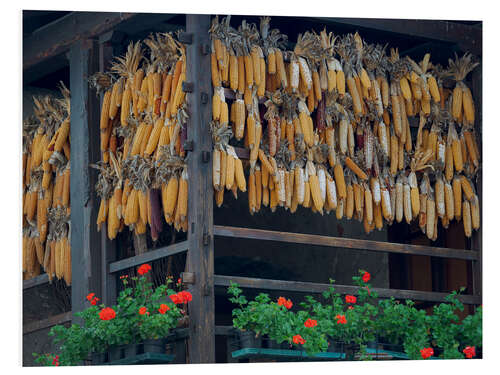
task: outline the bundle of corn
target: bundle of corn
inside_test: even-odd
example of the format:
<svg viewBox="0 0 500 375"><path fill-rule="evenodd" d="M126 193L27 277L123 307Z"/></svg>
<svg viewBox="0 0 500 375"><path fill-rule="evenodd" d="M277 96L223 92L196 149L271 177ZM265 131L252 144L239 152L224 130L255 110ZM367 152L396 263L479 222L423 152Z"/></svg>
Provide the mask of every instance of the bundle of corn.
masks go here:
<svg viewBox="0 0 500 375"><path fill-rule="evenodd" d="M448 70L431 63L429 53L418 63L408 57L400 57L397 49L391 49L387 57L386 46L367 44L358 33L338 37L324 30L320 33L308 32L299 35L293 50L286 50L287 37L276 29L270 30L270 17L261 18L259 27L244 21L237 29L230 26L230 16L220 20L215 16L210 29L212 44L213 121L211 125L214 146L213 173L216 204L220 206L223 202L224 186L237 197L232 169L241 164L248 169L248 196L250 214L256 213L263 205L274 211L279 206L294 212L299 205L323 214L335 210L336 217L362 221L367 232L404 220L409 224L416 219L425 234L432 240L436 240L438 218L445 229L451 220L463 218L460 213L465 207L470 224L464 223L466 236L479 227L478 201L472 181L480 164L472 117L462 120L473 106L469 90L464 88L463 79L475 66L468 55L451 63ZM463 114L458 122L451 114L457 100L442 84L449 74L454 76L463 95L470 99L467 105L462 100ZM249 149L249 163L242 163L234 151L235 145ZM416 138L411 129L409 119L416 116L420 118ZM464 125L458 135L454 122ZM467 195L458 194L456 186L467 191Z"/></svg>
<svg viewBox="0 0 500 375"><path fill-rule="evenodd" d="M71 255L69 235L70 203L70 142L69 138L70 122L70 92L61 82L62 99L56 99L50 96L34 98L35 108L35 117L25 121L23 127L23 278L28 279L40 274L42 266L51 281L54 275L59 279L64 278L67 284L71 285Z"/></svg>
<svg viewBox="0 0 500 375"><path fill-rule="evenodd" d="M186 73L185 47L169 33L158 33L143 41L150 51L147 59L140 42L130 43L125 56L116 58L111 67L111 72L102 72L94 75L90 81L98 93L104 90L101 112L101 142L102 160L93 166L99 170L99 180L95 188L101 198L97 224L99 230L102 223L106 222L108 238L113 239L127 226L138 235L145 233L149 224L152 238L155 242L163 228L162 205L166 222L179 230L187 231L187 171L184 161L185 153L183 146L186 136L186 120L185 93L182 88Z"/></svg>

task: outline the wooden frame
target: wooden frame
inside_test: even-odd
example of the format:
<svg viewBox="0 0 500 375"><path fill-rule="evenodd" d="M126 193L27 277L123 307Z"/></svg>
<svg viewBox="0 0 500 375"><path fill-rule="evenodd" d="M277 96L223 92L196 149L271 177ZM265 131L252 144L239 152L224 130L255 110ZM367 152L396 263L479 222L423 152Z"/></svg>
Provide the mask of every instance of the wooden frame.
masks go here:
<svg viewBox="0 0 500 375"><path fill-rule="evenodd" d="M208 51L210 15L186 15L186 36L192 41L187 44L187 79L192 85L192 92L186 93L189 106L188 139L194 146L188 153L189 183L189 227L187 240L116 262L112 241L106 240L105 227L100 235L95 234L95 216L99 203L92 192L95 176L88 168L88 163L98 160L98 129L89 125L98 118L98 105L88 92L85 77L97 70L96 57L98 50L101 70L112 56L111 37L103 38L99 44L86 38L96 38L125 21L134 19L137 15L126 13L81 13L77 12L61 19L49 27L45 35L25 41L24 70L30 69L63 51L70 49L70 62L72 105L72 171L83 171L72 176L71 182L73 270L72 300L74 312L83 308L84 297L91 286L93 291L100 290L104 302L111 303L116 295L116 273L127 268L187 251L187 270L193 281L188 287L194 297L190 305L190 325L189 330L190 362L195 363L215 363L215 335L233 332L228 327L215 327L214 298L214 286L227 287L230 281L238 282L242 287L314 293L323 292L329 284L323 284L214 275L214 236L319 245L332 248L337 247L378 252L422 255L443 258L463 259L472 262L473 294L459 297L467 304L480 304L482 300L482 229L474 233L472 243L474 250L466 250L410 245L304 234L219 226L213 224L213 191L211 181L211 170L206 163L210 163L211 139L206 125L210 120L211 97L210 66ZM425 38L439 42L454 43L465 52L482 53L481 29L471 26L443 21L417 20L378 20L374 19L316 18L332 27L336 24L350 25L368 30L379 30ZM375 288L381 297L410 298L417 300L436 302L443 301L447 293L441 293ZM475 98L479 133L482 127L481 66L472 75L472 90ZM43 275L23 282L23 290L48 282L48 278ZM355 293L356 287L344 285L334 285L340 293ZM44 327L61 322L59 318L53 317L38 325ZM235 148L239 157L248 159L248 150ZM70 21L86 17L79 27L73 28ZM482 182L479 176L478 195L482 198ZM22 332L26 333L36 325L32 324Z"/></svg>

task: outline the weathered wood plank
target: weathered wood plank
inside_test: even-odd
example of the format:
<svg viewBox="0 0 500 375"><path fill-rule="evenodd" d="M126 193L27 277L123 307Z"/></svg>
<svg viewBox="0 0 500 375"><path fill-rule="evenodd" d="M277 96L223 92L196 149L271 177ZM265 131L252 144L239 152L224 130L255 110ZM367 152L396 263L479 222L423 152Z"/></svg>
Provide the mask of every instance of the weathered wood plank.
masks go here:
<svg viewBox="0 0 500 375"><path fill-rule="evenodd" d="M114 273L123 270L148 262L154 261L163 258L186 251L187 251L188 247L188 241L184 241L182 242L176 243L168 246L159 248L139 255L114 262L109 264L109 272Z"/></svg>
<svg viewBox="0 0 500 375"><path fill-rule="evenodd" d="M240 287L247 288L271 290L281 290L294 292L315 293L321 293L329 288L331 284L279 280L251 278L245 277L214 275L215 286L229 286L231 281L237 283ZM423 301L440 302L445 300L447 293L429 292L380 288L372 288L371 290L376 291L380 297L385 298L393 297L396 299L411 299L415 301ZM358 288L357 286L342 285L332 284L337 292L341 294L357 294ZM480 296L470 295L462 295L458 297L464 304L480 304L481 300Z"/></svg>
<svg viewBox="0 0 500 375"><path fill-rule="evenodd" d="M218 236L240 238L275 241L291 243L300 243L304 244L355 249L372 251L418 255L423 255L448 258L464 259L473 260L478 259L478 255L475 251L455 249L432 247L417 245L401 244L376 241L324 236L316 235L273 231L267 230L222 226L214 225L214 235Z"/></svg>
<svg viewBox="0 0 500 375"><path fill-rule="evenodd" d="M72 311L76 312L85 309L85 297L90 291L97 292L101 291L100 266L100 237L95 224L98 211L98 200L93 188L96 182L97 174L89 165L99 160L99 126L98 128L99 105L95 94L90 92L87 81L88 77L98 70L98 50L95 42L88 40L82 40L72 45L70 52L71 124L70 136L72 141L71 148L71 185L70 189L71 213L72 286Z"/></svg>
<svg viewBox="0 0 500 375"><path fill-rule="evenodd" d="M213 244L213 195L211 157L212 143L208 125L211 119L211 93L210 54L203 54L202 50L208 51L210 44L208 30L210 26L210 15L195 15L187 14L186 19L186 32L192 35L192 43L187 45L187 64L186 75L187 81L193 84L193 91L186 94L189 117L187 125L187 139L193 142L194 150L188 152L188 169L189 177L188 200L188 235L187 272L195 272L195 283L188 287L193 296L193 300L190 302L189 311L190 318L189 357L189 363L215 363L215 343L214 326L215 316L213 277L214 267ZM208 100L203 104L201 98L201 94L206 94ZM209 157L203 158L204 154Z"/></svg>
<svg viewBox="0 0 500 375"><path fill-rule="evenodd" d="M49 282L48 275L45 273L31 279L25 280L23 280L23 290L29 289L37 286L45 284Z"/></svg>
<svg viewBox="0 0 500 375"><path fill-rule="evenodd" d="M34 32L31 36L23 40L23 71L47 59L55 56L69 50L71 46L80 41L86 39L90 39L111 29L124 21L132 18L136 15L132 13L106 12L73 12L48 25L38 32Z"/></svg>
<svg viewBox="0 0 500 375"><path fill-rule="evenodd" d="M100 254L101 286L101 298L103 303L109 306L116 302L117 292L117 282L116 275L112 274L109 269L109 264L117 259L116 241L111 241L108 237L107 222L102 224L100 236L101 250ZM104 42L99 40L99 72L109 71L114 55L114 47L112 42L114 33L112 30L109 34L109 39ZM101 93L100 98L100 108L102 104L104 93ZM102 152L99 147L100 160L103 160Z"/></svg>
<svg viewBox="0 0 500 375"><path fill-rule="evenodd" d="M58 314L42 320L27 324L23 326L23 335L47 328L60 324L63 324L72 320L72 312L65 312L67 313Z"/></svg>
<svg viewBox="0 0 500 375"><path fill-rule="evenodd" d="M482 246L483 240L482 236L483 220L483 182L482 178L483 172L481 168L478 171L476 178L476 189L479 200L480 214L480 226L479 230L475 231L472 236L472 248L478 255L478 259L472 263L473 294L474 293L482 296L482 271L483 267L482 256ZM482 120L483 107L482 100L482 63L472 72L472 85L471 89L475 103L475 126L479 151L479 155L480 163L482 163L482 133L483 135Z"/></svg>
<svg viewBox="0 0 500 375"><path fill-rule="evenodd" d="M482 53L482 28L458 23L440 20L406 19L386 19L364 18L321 18L317 17L315 18L324 22L341 24L394 33L410 36L445 42L456 43L464 52L467 51L477 55Z"/></svg>

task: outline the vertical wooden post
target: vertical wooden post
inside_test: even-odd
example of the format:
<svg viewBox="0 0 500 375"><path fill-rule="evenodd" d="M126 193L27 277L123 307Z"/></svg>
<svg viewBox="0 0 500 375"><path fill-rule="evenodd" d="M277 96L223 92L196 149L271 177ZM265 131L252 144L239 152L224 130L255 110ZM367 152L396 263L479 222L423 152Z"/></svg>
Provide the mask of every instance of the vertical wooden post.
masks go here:
<svg viewBox="0 0 500 375"><path fill-rule="evenodd" d="M100 235L101 247L101 261L102 265L101 270L101 281L102 285L101 298L103 303L110 306L116 302L117 287L116 282L116 275L109 272L109 263L113 262L116 258L116 242L108 239L107 232L107 223L105 222L102 226ZM113 46L111 42L113 31L99 38L99 72L109 71L109 64L113 58ZM100 99L102 104L103 94L102 94ZM101 158L102 161L102 156L100 152Z"/></svg>
<svg viewBox="0 0 500 375"><path fill-rule="evenodd" d="M478 171L476 181L476 187L480 208L480 228L472 234L472 246L473 250L477 251L479 255L479 259L472 262L473 294L478 295L482 295L482 230L484 223L483 219L482 190L482 170L481 167ZM481 63L472 73L472 85L471 89L475 103L475 127L479 149L480 159L481 165L483 161L482 148L482 107L482 60ZM482 47L482 40L479 42Z"/></svg>
<svg viewBox="0 0 500 375"><path fill-rule="evenodd" d="M72 311L77 312L85 309L86 295L90 292L101 293L101 281L99 276L101 271L100 246L100 236L95 225L98 211L98 199L93 188L96 182L97 172L88 165L99 160L99 110L98 101L95 95L89 88L87 78L98 70L98 56L96 43L91 40L82 40L74 43L69 52L70 66L71 115L71 179L70 193L71 209L72 292Z"/></svg>
<svg viewBox="0 0 500 375"><path fill-rule="evenodd" d="M211 87L210 56L208 48L202 48L209 46L209 37L210 15L193 15L187 14L186 19L186 34L192 38L187 45L187 61L186 78L187 82L192 84L192 92L186 94L189 118L187 124L187 134L188 140L193 142L193 149L188 155L189 190L188 195L188 233L189 249L187 255L187 263L188 271L195 273L195 279L189 290L194 297L189 306L189 358L191 363L215 363L214 291L213 280L214 266L213 243L213 196L211 158L212 143L209 128L211 101Z"/></svg>

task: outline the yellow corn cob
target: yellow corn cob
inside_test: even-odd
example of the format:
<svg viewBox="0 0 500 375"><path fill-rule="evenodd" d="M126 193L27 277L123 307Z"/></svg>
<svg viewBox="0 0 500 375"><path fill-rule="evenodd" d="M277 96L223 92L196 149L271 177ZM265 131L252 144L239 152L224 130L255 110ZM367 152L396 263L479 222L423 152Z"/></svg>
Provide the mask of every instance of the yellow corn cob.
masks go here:
<svg viewBox="0 0 500 375"><path fill-rule="evenodd" d="M317 211L323 214L323 207L324 203L322 199L318 177L317 175L309 175L309 181L311 196L313 200L314 205Z"/></svg>
<svg viewBox="0 0 500 375"><path fill-rule="evenodd" d="M460 118L462 110L462 106L463 94L462 88L458 85L456 85L453 91L452 102L452 115L454 120L458 120Z"/></svg>
<svg viewBox="0 0 500 375"><path fill-rule="evenodd" d="M347 79L347 86L350 94L352 98L353 104L354 113L357 114L361 114L362 112L362 108L360 94L357 89L356 86L354 78L352 76L348 76Z"/></svg>
<svg viewBox="0 0 500 375"><path fill-rule="evenodd" d="M186 169L184 169L179 180L178 205L180 220L183 221L187 217L188 193L188 174Z"/></svg>
<svg viewBox="0 0 500 375"><path fill-rule="evenodd" d="M478 161L478 157L475 146L474 147L474 142L472 133L469 131L464 131L463 134L465 139L467 150L473 163L475 167L478 167L479 165Z"/></svg>
<svg viewBox="0 0 500 375"><path fill-rule="evenodd" d="M109 116L111 101L111 91L113 90L107 90L104 94L101 108L100 127L102 129L104 129L108 127Z"/></svg>
<svg viewBox="0 0 500 375"><path fill-rule="evenodd" d="M470 203L471 219L472 229L477 230L479 229L480 225L480 209L478 196L475 193Z"/></svg>
<svg viewBox="0 0 500 375"><path fill-rule="evenodd" d="M139 153L142 157L143 156L148 142L153 129L153 125L151 124L146 124L145 126L143 135L141 141Z"/></svg>
<svg viewBox="0 0 500 375"><path fill-rule="evenodd" d="M245 192L246 190L246 182L243 170L243 166L240 158L235 158L234 163L234 176L237 184L240 191Z"/></svg>
<svg viewBox="0 0 500 375"><path fill-rule="evenodd" d="M235 159L232 153L228 152L227 154L226 165L226 181L225 185L227 190L231 190L232 187L234 183L235 173Z"/></svg>
<svg viewBox="0 0 500 375"><path fill-rule="evenodd" d="M346 157L345 159L345 163L348 168L352 171L362 180L366 180L369 178L368 177L364 171L355 163L354 162L350 157Z"/></svg>
<svg viewBox="0 0 500 375"><path fill-rule="evenodd" d="M374 218L373 223L374 221L375 227L379 230L380 230L384 227L383 226L382 209L380 204L373 206L373 214Z"/></svg>
<svg viewBox="0 0 500 375"><path fill-rule="evenodd" d="M221 206L223 202L224 193L224 189L220 189L222 190L214 190L215 199L217 207L221 207Z"/></svg>
<svg viewBox="0 0 500 375"><path fill-rule="evenodd" d="M179 187L179 181L178 176L172 175L168 182L168 183L164 189L162 189L162 197L165 217L173 217L175 208L177 204L178 193Z"/></svg>
<svg viewBox="0 0 500 375"><path fill-rule="evenodd" d="M460 177L461 181L461 184L462 190L466 198L466 199L470 201L473 197L474 193L470 182L468 178L464 176L462 176Z"/></svg>
<svg viewBox="0 0 500 375"><path fill-rule="evenodd" d="M463 166L462 151L460 143L461 142L457 139L453 139L451 144L455 170L459 173L463 171Z"/></svg>
<svg viewBox="0 0 500 375"><path fill-rule="evenodd" d="M434 198L430 196L427 197L426 208L426 234L428 238L432 240L434 238L435 224L436 217L435 214L435 208L436 210Z"/></svg>
<svg viewBox="0 0 500 375"><path fill-rule="evenodd" d="M447 181L444 186L445 206L446 214L447 218L451 221L455 216L455 212L454 197L453 192L452 185Z"/></svg>
<svg viewBox="0 0 500 375"><path fill-rule="evenodd" d="M262 173L258 164L255 168L255 201L256 199L255 206L255 210L256 212L260 211L261 206L262 202Z"/></svg>
<svg viewBox="0 0 500 375"><path fill-rule="evenodd" d="M469 238L472 234L471 212L471 209L470 204L468 200L464 200L462 205L463 217L463 223L465 236Z"/></svg>
<svg viewBox="0 0 500 375"><path fill-rule="evenodd" d="M475 116L475 110L474 103L470 89L464 84L462 90L463 94L462 95L463 110L464 116L468 124L474 124Z"/></svg>
<svg viewBox="0 0 500 375"><path fill-rule="evenodd" d="M439 89L435 77L431 75L429 75L427 79L427 83L429 90L430 93L435 103L439 103L441 99Z"/></svg>
<svg viewBox="0 0 500 375"><path fill-rule="evenodd" d="M337 163L334 168L334 176L338 194L337 195L339 200L341 199L345 199L347 196L346 187L343 169L341 165Z"/></svg>
<svg viewBox="0 0 500 375"><path fill-rule="evenodd" d="M411 100L411 92L408 81L404 76L399 80L401 91L401 92L405 100Z"/></svg>
<svg viewBox="0 0 500 375"><path fill-rule="evenodd" d="M155 150L157 146L159 141L160 135L164 126L163 118L160 118L156 120L156 121L153 128L148 140L146 147L144 151L144 154L148 156L152 154Z"/></svg>
<svg viewBox="0 0 500 375"><path fill-rule="evenodd" d="M229 61L229 70L230 84L230 88L235 91L237 90L238 86L238 59L231 51Z"/></svg>
<svg viewBox="0 0 500 375"><path fill-rule="evenodd" d="M345 94L345 75L343 71L341 70L338 71L337 70L335 75L336 81L336 85L335 85L339 94L342 96Z"/></svg>

